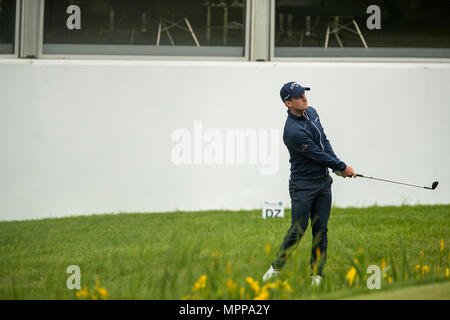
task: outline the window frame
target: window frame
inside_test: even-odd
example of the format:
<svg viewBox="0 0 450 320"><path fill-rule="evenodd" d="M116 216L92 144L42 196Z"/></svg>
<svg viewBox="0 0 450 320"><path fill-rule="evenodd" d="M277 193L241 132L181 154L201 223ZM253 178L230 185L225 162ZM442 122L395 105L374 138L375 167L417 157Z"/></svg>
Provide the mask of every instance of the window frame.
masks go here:
<svg viewBox="0 0 450 320"><path fill-rule="evenodd" d="M43 59L78 59L101 60L171 60L181 60L204 61L248 61L250 57L250 40L252 0L244 0L245 6L245 10L244 25L245 29L243 46L244 52L244 56L224 56L216 55L212 56L202 55L146 55L124 54L74 54L44 53L44 44L43 40L44 34L44 12L45 0L43 0L40 15L39 44L39 49L38 58ZM93 49L96 45L85 45L81 44L81 46L91 46ZM73 46L77 46L79 44L73 44Z"/></svg>
<svg viewBox="0 0 450 320"><path fill-rule="evenodd" d="M276 48L275 44L276 26L276 0L270 0L270 49L269 60L275 62L357 62L433 62L450 63L450 48L391 48L373 48L380 52L381 56L371 55L362 55L360 50L348 49L349 54L333 55L332 56L315 54L313 55L291 56L276 56L275 53ZM421 56L414 53L427 51L435 55L437 55L444 50L448 57L431 57ZM310 51L320 52L320 47L307 50ZM408 51L409 55L399 55L402 51L404 52ZM329 48L328 50L335 51L332 49L341 49L339 48ZM352 50L357 54L351 54ZM388 55L394 53L396 54L391 56Z"/></svg>
<svg viewBox="0 0 450 320"><path fill-rule="evenodd" d="M6 53L0 54L0 59L26 58L28 54L21 51L36 51L35 58L46 59L63 59L118 60L180 60L203 61L249 61L260 60L255 58L268 50L267 57L261 60L272 62L341 62L417 62L450 63L450 49L442 48L419 48L419 50L411 50L411 48L374 48L380 55L365 56L357 53L352 55L350 47L350 53L324 56L315 54L299 56L275 56L276 0L267 0L268 16L255 16L256 1L264 0L244 0L246 5L244 43L244 56L175 55L157 55L83 54L43 54L44 12L44 0L32 0L39 3L36 9L32 9L38 22L38 28L27 28L24 9L26 0L16 0L16 12L14 44L14 54ZM445 57L428 57L417 55L420 51L435 54L444 51ZM22 43L26 36L35 40L34 49L30 49ZM261 38L262 25L268 25L270 35ZM262 41L267 44L260 47L255 47L255 41ZM396 51L397 55L389 56L389 51ZM408 54L401 54L401 52L409 51ZM328 48L332 50L340 48Z"/></svg>
<svg viewBox="0 0 450 320"><path fill-rule="evenodd" d="M0 57L1 59L5 59L18 58L19 56L19 42L20 36L19 38L20 28L21 13L20 15L21 9L21 1L23 0L16 0L15 24L14 29L14 41L13 46L14 50L13 53L0 53Z"/></svg>

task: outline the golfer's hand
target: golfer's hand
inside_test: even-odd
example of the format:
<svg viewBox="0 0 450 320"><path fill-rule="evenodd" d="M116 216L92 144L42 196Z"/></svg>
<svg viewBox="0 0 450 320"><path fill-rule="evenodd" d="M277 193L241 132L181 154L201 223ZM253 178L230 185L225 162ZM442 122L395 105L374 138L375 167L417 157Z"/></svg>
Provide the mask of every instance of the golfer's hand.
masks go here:
<svg viewBox="0 0 450 320"><path fill-rule="evenodd" d="M348 166L347 166L343 172L342 170L342 177L344 178L348 177L352 177L356 178L356 174L352 167Z"/></svg>

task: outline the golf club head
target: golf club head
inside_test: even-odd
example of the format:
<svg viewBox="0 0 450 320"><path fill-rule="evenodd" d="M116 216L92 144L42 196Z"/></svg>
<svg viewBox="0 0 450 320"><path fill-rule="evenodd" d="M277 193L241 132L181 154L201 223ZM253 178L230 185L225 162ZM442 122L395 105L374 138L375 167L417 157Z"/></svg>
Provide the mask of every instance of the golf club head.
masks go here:
<svg viewBox="0 0 450 320"><path fill-rule="evenodd" d="M436 181L432 183L432 190L435 190L438 185L438 181Z"/></svg>

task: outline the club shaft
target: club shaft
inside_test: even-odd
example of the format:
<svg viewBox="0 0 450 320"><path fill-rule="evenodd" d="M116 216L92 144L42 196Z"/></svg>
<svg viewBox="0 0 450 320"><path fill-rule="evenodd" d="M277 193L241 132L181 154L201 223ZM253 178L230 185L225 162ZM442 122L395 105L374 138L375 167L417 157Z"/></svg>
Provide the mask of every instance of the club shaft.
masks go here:
<svg viewBox="0 0 450 320"><path fill-rule="evenodd" d="M401 182L385 179L368 176L365 176L361 174L357 174L356 173L357 177L361 177L371 179L387 182L399 184L406 185L414 187L429 189L433 189L428 187L418 185Z"/></svg>

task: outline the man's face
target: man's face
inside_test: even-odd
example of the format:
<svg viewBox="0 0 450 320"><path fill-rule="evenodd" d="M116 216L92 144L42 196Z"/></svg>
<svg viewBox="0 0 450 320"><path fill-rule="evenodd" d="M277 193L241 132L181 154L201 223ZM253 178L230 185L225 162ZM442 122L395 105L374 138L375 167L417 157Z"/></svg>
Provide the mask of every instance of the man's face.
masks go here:
<svg viewBox="0 0 450 320"><path fill-rule="evenodd" d="M290 101L286 101L285 103L288 108L292 108L294 110L298 112L301 112L307 109L308 107L308 101L306 96L304 92L301 97L295 98L291 98L291 100Z"/></svg>

